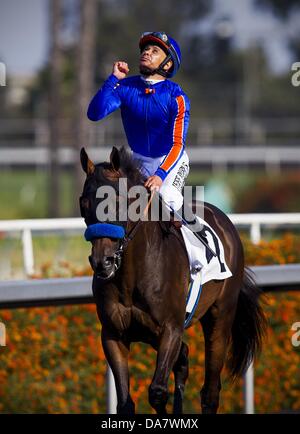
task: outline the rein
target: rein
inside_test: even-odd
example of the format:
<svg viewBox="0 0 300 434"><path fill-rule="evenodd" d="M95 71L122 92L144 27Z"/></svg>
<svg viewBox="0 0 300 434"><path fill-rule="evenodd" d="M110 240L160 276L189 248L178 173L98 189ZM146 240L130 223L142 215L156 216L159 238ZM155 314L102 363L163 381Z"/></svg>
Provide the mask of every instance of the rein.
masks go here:
<svg viewBox="0 0 300 434"><path fill-rule="evenodd" d="M129 243L134 237L138 229L143 222L142 220L138 220L138 221L130 230L128 234L127 231L127 227L126 229L125 238L124 236L123 242L120 247L119 252L121 249L122 253L127 247ZM153 190L145 208L143 212L143 215L146 216L154 196L155 192L154 190ZM127 226L128 228L129 219L127 222Z"/></svg>

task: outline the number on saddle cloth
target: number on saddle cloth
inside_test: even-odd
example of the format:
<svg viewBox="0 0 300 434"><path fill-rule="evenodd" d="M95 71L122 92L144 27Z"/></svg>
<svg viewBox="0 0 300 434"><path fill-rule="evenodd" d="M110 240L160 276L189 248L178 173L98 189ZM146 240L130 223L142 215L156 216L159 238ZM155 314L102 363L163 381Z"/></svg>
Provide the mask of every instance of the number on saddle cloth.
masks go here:
<svg viewBox="0 0 300 434"><path fill-rule="evenodd" d="M192 232L197 233L199 237L203 239L207 245L209 245L206 233L208 231L211 235L214 243L214 249L213 249L217 256L220 266L221 273L226 271L225 265L222 261L220 257L220 248L218 240L216 236L209 226L203 224L198 221L197 215L193 213L189 206L185 206L180 210L184 211L183 216L184 214L184 219L188 224L195 226L192 230ZM205 246L206 255L207 263L209 263L213 257L212 252Z"/></svg>
<svg viewBox="0 0 300 434"><path fill-rule="evenodd" d="M203 227L201 231L201 235L205 240L208 245L208 243L207 236L205 232L209 232L212 236L215 248L214 250L217 256L220 265L221 271L221 272L225 272L226 271L225 264L221 261L220 254L220 248L218 240L216 236L212 230L207 226L203 224ZM208 263L210 262L213 257L212 253L206 248L206 258Z"/></svg>

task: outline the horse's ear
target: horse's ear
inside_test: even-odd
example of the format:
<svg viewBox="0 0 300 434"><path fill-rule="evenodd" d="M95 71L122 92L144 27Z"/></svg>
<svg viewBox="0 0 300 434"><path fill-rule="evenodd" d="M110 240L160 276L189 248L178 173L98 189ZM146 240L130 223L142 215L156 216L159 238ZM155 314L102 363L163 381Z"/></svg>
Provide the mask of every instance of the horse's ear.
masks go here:
<svg viewBox="0 0 300 434"><path fill-rule="evenodd" d="M80 155L81 165L84 171L87 175L89 175L93 174L95 170L95 166L94 164L89 158L86 152L84 146L81 150Z"/></svg>
<svg viewBox="0 0 300 434"><path fill-rule="evenodd" d="M117 148L113 146L110 156L110 162L112 166L115 171L118 171L120 167L120 154Z"/></svg>

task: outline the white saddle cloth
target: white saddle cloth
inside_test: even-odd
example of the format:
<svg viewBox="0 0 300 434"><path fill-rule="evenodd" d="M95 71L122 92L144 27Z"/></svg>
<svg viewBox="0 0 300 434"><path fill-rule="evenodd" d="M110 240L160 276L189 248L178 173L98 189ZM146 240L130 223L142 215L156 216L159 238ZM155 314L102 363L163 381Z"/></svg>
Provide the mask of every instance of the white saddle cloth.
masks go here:
<svg viewBox="0 0 300 434"><path fill-rule="evenodd" d="M219 253L217 257L213 256L208 262L206 255L206 248L202 242L198 240L192 231L187 227L182 225L181 230L188 254L190 265L191 280L199 279L199 268L201 275L201 285L202 285L211 280L222 280L232 276L231 272L225 261L224 250L222 243L215 231L201 218L197 217L200 223L204 225L205 235L207 238L208 244L215 253ZM213 236L211 232L215 235L215 242ZM206 226L207 230L205 230Z"/></svg>

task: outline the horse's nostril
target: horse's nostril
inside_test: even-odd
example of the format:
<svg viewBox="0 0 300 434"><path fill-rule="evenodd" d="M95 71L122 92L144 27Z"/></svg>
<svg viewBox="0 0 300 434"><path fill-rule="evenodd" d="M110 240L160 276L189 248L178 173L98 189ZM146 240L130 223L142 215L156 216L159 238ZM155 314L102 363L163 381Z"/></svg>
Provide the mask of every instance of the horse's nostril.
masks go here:
<svg viewBox="0 0 300 434"><path fill-rule="evenodd" d="M114 276L114 257L112 256L105 256L101 258L103 259L98 260L92 255L91 254L88 258L91 266L93 270L97 277L102 279L103 280L107 280Z"/></svg>
<svg viewBox="0 0 300 434"><path fill-rule="evenodd" d="M110 267L112 265L114 258L112 257L106 257L103 262L104 267Z"/></svg>

